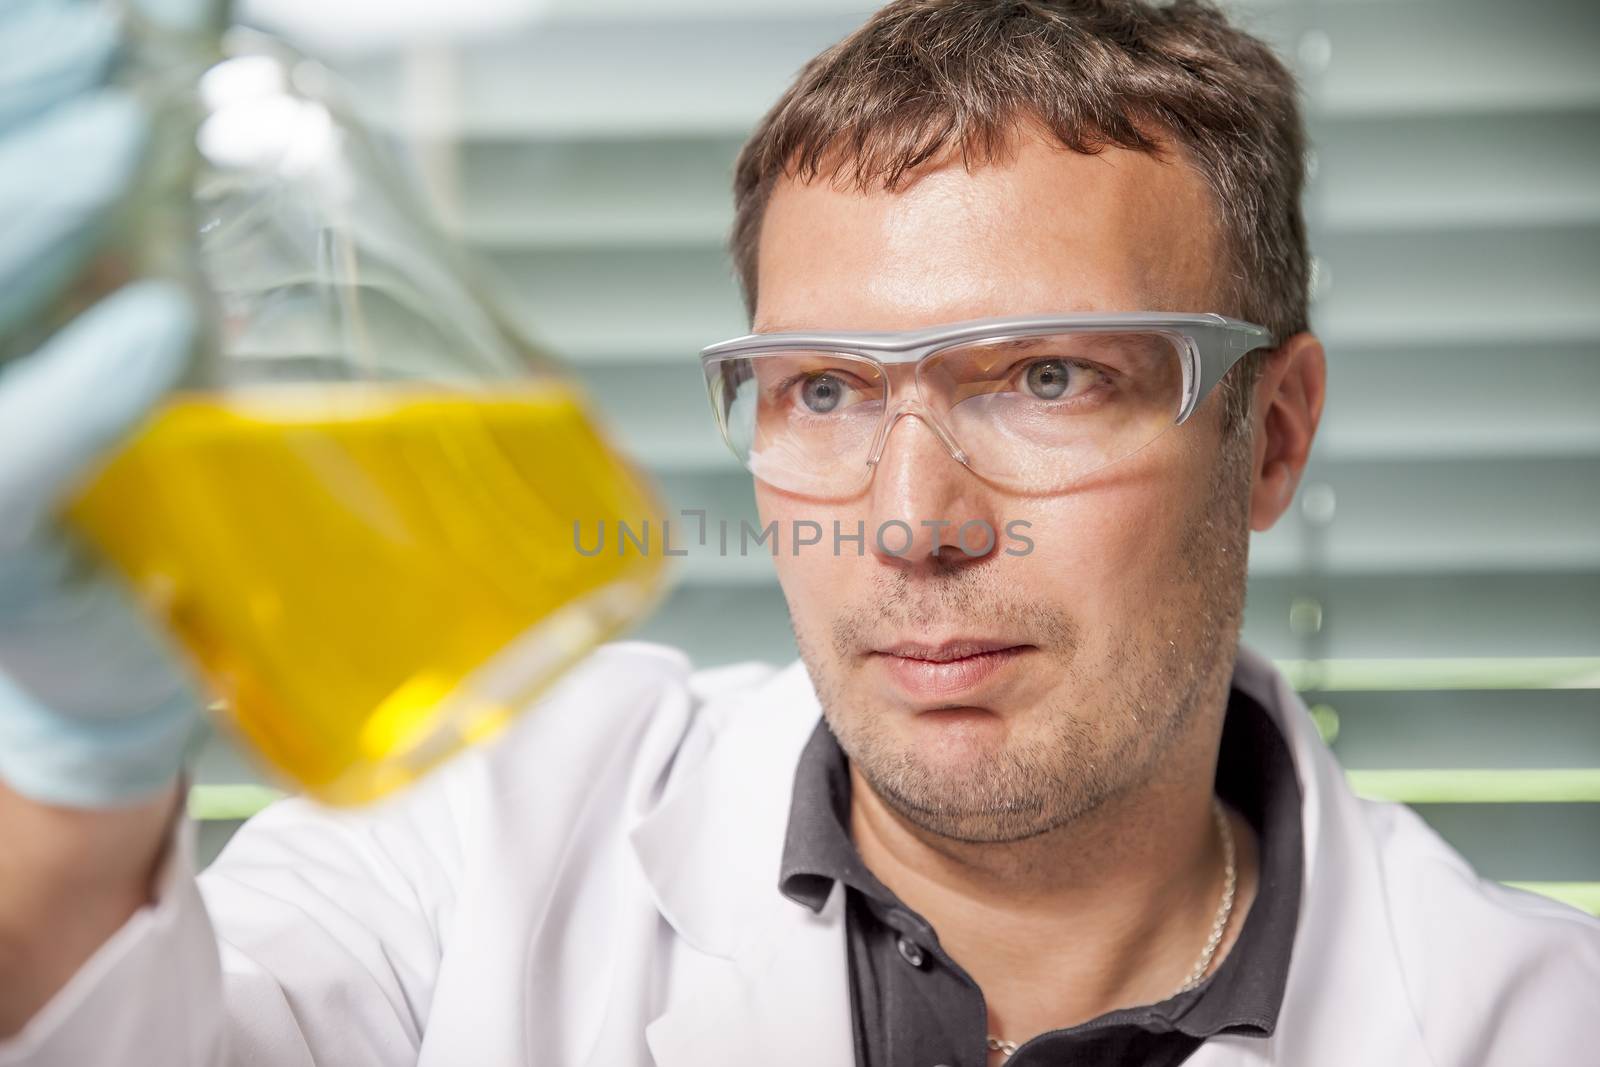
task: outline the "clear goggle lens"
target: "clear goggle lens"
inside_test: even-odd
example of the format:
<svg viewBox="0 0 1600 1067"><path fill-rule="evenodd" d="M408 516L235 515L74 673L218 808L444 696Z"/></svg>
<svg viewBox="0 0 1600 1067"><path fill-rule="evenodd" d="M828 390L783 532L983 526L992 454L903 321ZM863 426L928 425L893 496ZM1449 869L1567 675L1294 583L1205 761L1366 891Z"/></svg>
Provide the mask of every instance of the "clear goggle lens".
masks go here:
<svg viewBox="0 0 1600 1067"><path fill-rule="evenodd" d="M867 485L894 417L914 412L937 433L952 455L982 477L1004 487L1023 492L1058 491L1142 449L1177 422L1185 387L1184 338L1150 331L1103 331L989 338L933 351L915 364L884 364L861 354L816 350L776 350L724 356L707 367L711 390L729 445L755 476L781 490L817 497L851 496Z"/></svg>

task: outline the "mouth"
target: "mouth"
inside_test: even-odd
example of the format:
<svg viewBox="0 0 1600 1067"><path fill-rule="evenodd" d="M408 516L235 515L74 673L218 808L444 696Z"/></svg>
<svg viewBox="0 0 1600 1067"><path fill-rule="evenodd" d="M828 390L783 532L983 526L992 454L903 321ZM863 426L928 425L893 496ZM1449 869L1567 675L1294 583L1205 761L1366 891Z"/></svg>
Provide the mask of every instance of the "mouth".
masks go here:
<svg viewBox="0 0 1600 1067"><path fill-rule="evenodd" d="M935 644L912 642L901 643L874 650L876 654L923 662L942 663L1023 647L1013 642L962 638L956 638Z"/></svg>
<svg viewBox="0 0 1600 1067"><path fill-rule="evenodd" d="M873 650L869 658L883 669L895 685L913 699L950 699L970 692L1019 660L1035 646L1002 640L954 638L936 643L910 642L893 644Z"/></svg>

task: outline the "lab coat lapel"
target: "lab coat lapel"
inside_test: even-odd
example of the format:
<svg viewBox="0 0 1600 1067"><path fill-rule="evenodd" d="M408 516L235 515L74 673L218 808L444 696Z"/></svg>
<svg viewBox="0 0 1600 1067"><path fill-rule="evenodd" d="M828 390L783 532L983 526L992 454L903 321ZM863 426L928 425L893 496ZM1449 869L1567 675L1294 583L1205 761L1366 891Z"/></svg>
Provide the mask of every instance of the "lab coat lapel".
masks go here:
<svg viewBox="0 0 1600 1067"><path fill-rule="evenodd" d="M716 735L700 767L691 768L632 834L634 849L660 910L678 936L665 963L665 1009L645 1029L650 1050L660 1067L687 1067L749 1059L776 1067L846 1063L853 1061L842 890L837 886L820 914L782 896L777 886L795 768L820 712L804 666L796 661L753 694L743 696L744 709L705 709ZM736 710L719 729L716 724L726 710Z"/></svg>
<svg viewBox="0 0 1600 1067"><path fill-rule="evenodd" d="M1212 1063L1267 1062L1278 1064L1417 1064L1431 1062L1410 1006L1411 998L1394 938L1384 875L1364 804L1354 795L1298 694L1264 657L1241 644L1233 683L1255 697L1276 721L1288 745L1301 787L1304 863L1301 906L1285 993L1274 1035L1266 1040L1231 1037L1212 1038L1193 1059L1197 1067Z"/></svg>
<svg viewBox="0 0 1600 1067"><path fill-rule="evenodd" d="M786 901L792 913L758 932L735 959L729 960L689 949L678 963L671 999L665 1012L646 1027L646 1039L659 1067L702 1067L709 1063L755 1062L774 1067L814 1067L818 1064L849 1064L854 1058L847 979L842 892L837 886L820 915Z"/></svg>

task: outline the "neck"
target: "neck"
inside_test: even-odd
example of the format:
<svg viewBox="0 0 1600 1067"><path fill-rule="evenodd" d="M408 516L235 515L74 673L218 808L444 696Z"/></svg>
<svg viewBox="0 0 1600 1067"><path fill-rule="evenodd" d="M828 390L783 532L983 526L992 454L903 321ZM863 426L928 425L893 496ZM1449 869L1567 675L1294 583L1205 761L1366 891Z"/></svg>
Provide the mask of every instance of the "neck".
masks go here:
<svg viewBox="0 0 1600 1067"><path fill-rule="evenodd" d="M1122 793L1065 825L1023 841L994 844L958 842L929 833L884 804L852 765L851 833L866 864L883 883L932 924L945 951L980 985L989 1008L991 1032L1019 1042L1045 1030L1074 1025L1113 1009L1165 1000L1183 983L1204 944L1218 906L1224 880L1222 848L1211 812L1217 738L1186 758L1176 751L1164 780ZM1220 961L1254 893L1255 848L1246 822L1231 815L1237 847L1238 886L1233 921L1215 958Z"/></svg>

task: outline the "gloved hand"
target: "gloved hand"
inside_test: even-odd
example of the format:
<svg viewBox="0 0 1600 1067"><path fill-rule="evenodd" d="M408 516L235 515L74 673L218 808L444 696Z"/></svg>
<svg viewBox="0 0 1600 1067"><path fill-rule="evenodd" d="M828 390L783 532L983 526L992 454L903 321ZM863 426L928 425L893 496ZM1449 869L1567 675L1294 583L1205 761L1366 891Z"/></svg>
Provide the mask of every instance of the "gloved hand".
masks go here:
<svg viewBox="0 0 1600 1067"><path fill-rule="evenodd" d="M199 720L200 696L161 633L153 629L114 574L101 567L54 517L62 496L100 454L128 433L181 375L195 335L198 311L184 289L173 283L146 280L128 284L82 313L31 353L0 366L0 778L17 791L48 803L99 807L136 799L172 781ZM80 0L13 0L0 6L0 340L10 335L68 285L94 251L97 235L138 171L149 132L148 118L130 95L103 85L117 46L118 23L106 6Z"/></svg>

